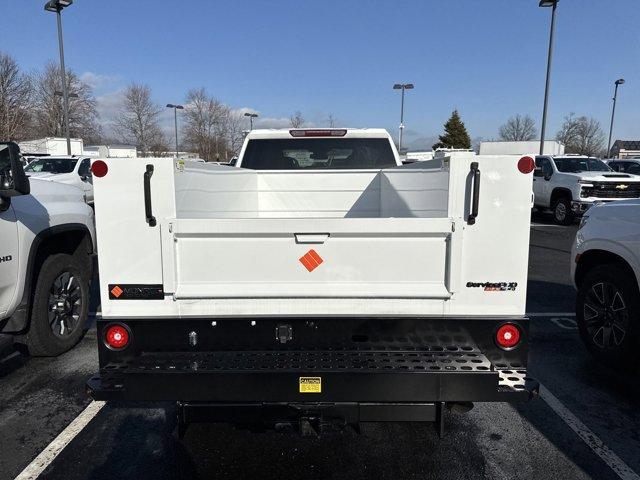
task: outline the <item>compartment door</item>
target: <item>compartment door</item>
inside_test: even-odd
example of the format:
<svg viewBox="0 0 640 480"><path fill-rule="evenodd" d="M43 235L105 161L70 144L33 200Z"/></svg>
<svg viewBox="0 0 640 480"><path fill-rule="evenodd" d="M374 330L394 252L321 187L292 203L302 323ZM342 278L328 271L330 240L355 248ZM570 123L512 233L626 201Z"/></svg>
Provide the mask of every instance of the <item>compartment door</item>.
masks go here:
<svg viewBox="0 0 640 480"><path fill-rule="evenodd" d="M256 219L176 220L172 226L173 236L170 242L173 257L164 264L173 263L173 275L164 289L175 289L175 298L288 298L292 297L377 298L449 298L455 289L452 272L458 271L450 251L459 243L452 233L452 221L444 218L306 219L293 218L279 219Z"/></svg>

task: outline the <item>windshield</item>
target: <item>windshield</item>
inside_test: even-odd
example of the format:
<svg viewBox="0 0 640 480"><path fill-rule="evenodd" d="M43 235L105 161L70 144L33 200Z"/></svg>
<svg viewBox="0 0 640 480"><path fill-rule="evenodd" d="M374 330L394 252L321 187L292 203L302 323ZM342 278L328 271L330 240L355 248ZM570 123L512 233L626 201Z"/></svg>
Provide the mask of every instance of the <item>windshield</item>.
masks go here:
<svg viewBox="0 0 640 480"><path fill-rule="evenodd" d="M25 172L47 172L55 174L72 173L78 160L77 159L55 158L46 157L34 160L25 168Z"/></svg>
<svg viewBox="0 0 640 480"><path fill-rule="evenodd" d="M611 170L605 163L598 159L594 158L587 158L581 157L571 158L565 157L563 158L554 158L554 161L559 172L568 173L575 173L589 171L609 172Z"/></svg>
<svg viewBox="0 0 640 480"><path fill-rule="evenodd" d="M315 138L295 139L261 139L249 141L241 165L244 168L260 170L327 169L376 169L393 167L397 165L389 141L384 138Z"/></svg>

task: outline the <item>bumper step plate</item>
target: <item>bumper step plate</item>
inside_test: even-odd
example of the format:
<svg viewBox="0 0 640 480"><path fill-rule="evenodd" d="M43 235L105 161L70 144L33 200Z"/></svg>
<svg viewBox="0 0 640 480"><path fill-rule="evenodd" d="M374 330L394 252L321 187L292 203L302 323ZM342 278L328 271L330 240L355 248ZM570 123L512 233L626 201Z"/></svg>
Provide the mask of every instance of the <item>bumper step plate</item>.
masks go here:
<svg viewBox="0 0 640 480"><path fill-rule="evenodd" d="M455 350L429 351L410 350L246 351L177 352L145 353L123 363L110 363L101 369L101 375L88 380L87 388L92 398L104 400L162 400L224 402L424 402L525 401L537 393L537 382L527 377L526 370L519 368L498 368L482 353L470 348L460 348Z"/></svg>

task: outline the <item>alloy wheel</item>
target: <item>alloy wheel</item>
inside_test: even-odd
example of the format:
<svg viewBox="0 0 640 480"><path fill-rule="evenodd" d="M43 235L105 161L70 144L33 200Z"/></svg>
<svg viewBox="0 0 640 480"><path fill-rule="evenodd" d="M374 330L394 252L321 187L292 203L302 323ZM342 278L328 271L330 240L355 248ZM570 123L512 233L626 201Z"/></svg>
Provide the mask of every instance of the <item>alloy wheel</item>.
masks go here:
<svg viewBox="0 0 640 480"><path fill-rule="evenodd" d="M583 313L587 331L594 344L600 348L605 350L617 348L621 345L626 335L629 321L629 313L623 296L619 289L612 283L603 281L593 284L586 294L583 309Z"/></svg>
<svg viewBox="0 0 640 480"><path fill-rule="evenodd" d="M79 279L69 272L62 272L54 281L50 289L48 303L48 318L51 329L55 336L60 337L65 337L71 335L78 327L82 309L82 296L81 287Z"/></svg>
<svg viewBox="0 0 640 480"><path fill-rule="evenodd" d="M555 216L557 220L557 221L562 222L565 220L567 214L567 210L565 204L561 202L556 203L555 212Z"/></svg>

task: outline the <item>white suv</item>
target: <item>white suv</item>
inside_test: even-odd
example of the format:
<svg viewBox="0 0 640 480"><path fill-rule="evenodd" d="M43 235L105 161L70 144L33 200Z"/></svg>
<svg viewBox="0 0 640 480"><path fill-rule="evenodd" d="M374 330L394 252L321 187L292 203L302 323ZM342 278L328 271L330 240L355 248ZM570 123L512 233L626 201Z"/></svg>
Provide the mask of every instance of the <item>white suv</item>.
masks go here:
<svg viewBox="0 0 640 480"><path fill-rule="evenodd" d="M597 205L591 208L581 221L573 250L572 277L578 290L576 309L576 317L581 336L588 349L600 360L616 367L629 366L640 368L640 200L636 199Z"/></svg>
<svg viewBox="0 0 640 480"><path fill-rule="evenodd" d="M84 193L87 204L93 204L93 190L92 177L90 167L91 160L89 157L71 156L45 156L32 160L24 169L25 173L30 177L72 185L81 189Z"/></svg>
<svg viewBox="0 0 640 480"><path fill-rule="evenodd" d="M596 158L574 155L564 156L536 156L536 167L534 174L533 190L535 194L534 207L541 209L551 208L556 224L567 225L573 223L574 219L582 215L595 203L631 198L640 198L640 176L627 173L614 172L603 162Z"/></svg>

